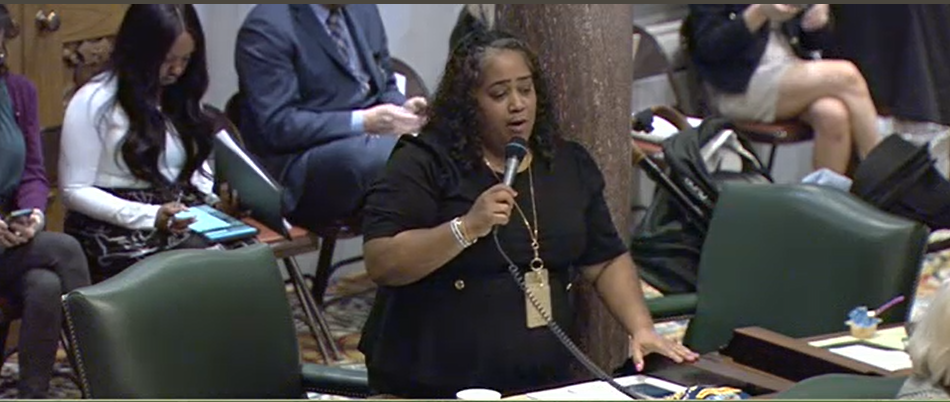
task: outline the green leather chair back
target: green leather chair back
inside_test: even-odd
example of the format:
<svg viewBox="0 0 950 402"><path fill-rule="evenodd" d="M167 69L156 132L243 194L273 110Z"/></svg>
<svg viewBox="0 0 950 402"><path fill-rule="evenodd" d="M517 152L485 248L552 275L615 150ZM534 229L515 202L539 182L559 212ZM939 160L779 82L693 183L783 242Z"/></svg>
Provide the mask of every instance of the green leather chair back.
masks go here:
<svg viewBox="0 0 950 402"><path fill-rule="evenodd" d="M862 304L872 309L901 294L908 300L884 314L884 322L899 322L905 319L913 297L928 234L928 230L921 224L883 212L847 193L834 189L810 185L754 185L735 183L725 187L718 200L700 260L696 314L688 327L684 343L701 353L717 350L730 340L733 329L748 326L759 326L791 337L801 337L846 330L847 312Z"/></svg>
<svg viewBox="0 0 950 402"><path fill-rule="evenodd" d="M829 400L858 399L894 400L907 377L885 377L842 374L830 374L810 378L796 384L787 390L777 394L771 399L784 400L821 399Z"/></svg>
<svg viewBox="0 0 950 402"><path fill-rule="evenodd" d="M72 344L85 397L108 399L181 399L251 398L268 399L300 398L304 395L296 334L284 286L273 254L267 246L260 245L231 251L187 250L162 253L144 260L102 283L70 292L63 300Z"/></svg>

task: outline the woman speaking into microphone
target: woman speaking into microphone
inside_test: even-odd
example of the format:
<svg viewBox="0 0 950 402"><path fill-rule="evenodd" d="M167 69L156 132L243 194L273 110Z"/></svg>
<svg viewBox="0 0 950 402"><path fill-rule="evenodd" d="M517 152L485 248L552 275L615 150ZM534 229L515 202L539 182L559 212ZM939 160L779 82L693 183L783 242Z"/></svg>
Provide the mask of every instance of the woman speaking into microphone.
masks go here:
<svg viewBox="0 0 950 402"><path fill-rule="evenodd" d="M679 362L697 358L695 353L658 335L646 308L635 267L612 222L603 194L604 180L594 160L581 145L560 138L551 101L535 54L520 40L500 32L475 31L454 47L431 107L427 123L418 137L404 136L399 141L384 173L368 193L364 218L364 253L367 270L379 287L374 308L364 328L360 349L366 356L370 385L377 392L408 398L451 398L461 389L479 387L512 394L571 382L571 355L546 326L544 319L508 270L511 259L537 303L568 333L571 326L570 284L574 279L590 281L615 317L632 336L634 361L642 365L642 355L657 351ZM511 186L502 183L506 163L505 148L516 137L528 144ZM498 242L491 235L496 227Z"/></svg>

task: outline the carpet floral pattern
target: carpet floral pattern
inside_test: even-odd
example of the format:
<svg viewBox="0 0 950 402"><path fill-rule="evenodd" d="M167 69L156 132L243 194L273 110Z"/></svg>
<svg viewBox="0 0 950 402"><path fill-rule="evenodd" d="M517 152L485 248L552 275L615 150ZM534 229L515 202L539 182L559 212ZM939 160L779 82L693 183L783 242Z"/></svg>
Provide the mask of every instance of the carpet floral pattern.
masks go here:
<svg viewBox="0 0 950 402"><path fill-rule="evenodd" d="M373 301L375 287L363 272L355 272L348 275L333 278L327 293L326 316L340 349L344 352L346 360L337 364L353 368L363 368L363 356L357 349L361 327L367 316ZM950 250L942 252L929 254L925 256L911 317L917 317L928 304L933 293L944 283L950 280ZM54 372L50 397L57 399L75 399L81 396L79 389L71 379L72 371L67 362L64 350L60 350ZM298 302L288 286L288 299L293 310L303 360L312 363L323 363L323 359L318 351L315 343L302 319L303 314ZM4 363L0 372L0 398L8 399L16 397L15 384L18 373L15 354ZM674 340L682 340L688 320L658 323L657 330L663 335ZM659 292L644 284L644 292L648 298L661 296ZM934 238L950 237L950 233L941 232L933 234Z"/></svg>

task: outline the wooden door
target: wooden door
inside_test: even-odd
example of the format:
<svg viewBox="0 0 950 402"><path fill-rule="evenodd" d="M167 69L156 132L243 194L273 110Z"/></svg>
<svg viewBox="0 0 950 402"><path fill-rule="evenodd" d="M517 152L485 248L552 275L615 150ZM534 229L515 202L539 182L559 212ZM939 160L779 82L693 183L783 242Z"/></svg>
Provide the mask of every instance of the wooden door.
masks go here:
<svg viewBox="0 0 950 402"><path fill-rule="evenodd" d="M113 38L129 5L119 4L24 4L22 13L23 71L38 87L41 128L61 125L65 105L70 95L108 60Z"/></svg>
<svg viewBox="0 0 950 402"><path fill-rule="evenodd" d="M23 74L23 50L22 19L24 4L5 4L13 21L17 33L15 37L6 39L6 56L4 62L9 70L14 73Z"/></svg>

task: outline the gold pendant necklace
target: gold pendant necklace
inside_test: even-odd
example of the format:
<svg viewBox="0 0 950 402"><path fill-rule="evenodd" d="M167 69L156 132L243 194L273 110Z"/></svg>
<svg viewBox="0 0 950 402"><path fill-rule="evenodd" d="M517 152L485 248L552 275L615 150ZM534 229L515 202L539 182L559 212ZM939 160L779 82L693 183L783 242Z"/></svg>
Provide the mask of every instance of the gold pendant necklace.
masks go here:
<svg viewBox="0 0 950 402"><path fill-rule="evenodd" d="M533 172L530 163L527 168L529 175L529 186L534 225L532 227L520 205L516 201L514 206L522 218L531 240L531 246L533 251L534 257L529 264L530 269L536 272L544 269L545 265L543 260L540 256L539 229L533 177ZM486 158L485 162L489 169L500 182L502 180Z"/></svg>
<svg viewBox="0 0 950 402"><path fill-rule="evenodd" d="M530 270L525 273L523 278L519 280L524 290L526 328L531 329L543 327L549 323L553 315L551 297L551 289L548 272L545 268L544 262L540 255L539 230L535 192L534 190L533 171L529 162L527 169L529 176L530 194L534 224L533 229L530 224L525 213L516 201L515 206L524 223L530 237L534 257L529 264ZM501 179L486 159L486 163L500 183Z"/></svg>

